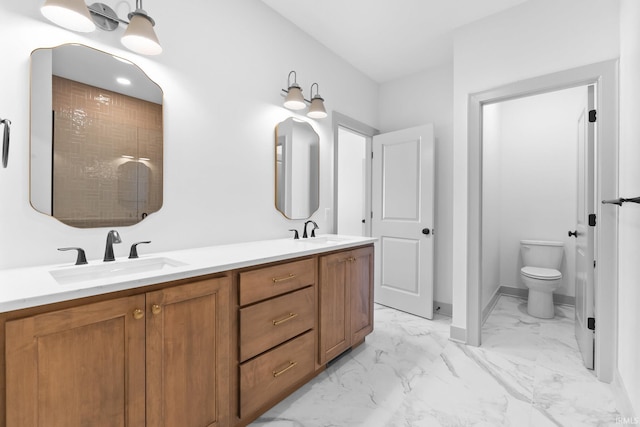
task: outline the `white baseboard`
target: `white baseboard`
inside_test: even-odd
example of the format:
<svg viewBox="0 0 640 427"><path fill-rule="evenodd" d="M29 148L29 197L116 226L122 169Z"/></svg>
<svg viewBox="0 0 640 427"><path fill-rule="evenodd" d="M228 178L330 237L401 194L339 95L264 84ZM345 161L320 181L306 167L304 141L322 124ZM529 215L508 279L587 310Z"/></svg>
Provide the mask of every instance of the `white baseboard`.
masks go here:
<svg viewBox="0 0 640 427"><path fill-rule="evenodd" d="M453 326L450 326L450 340L461 343L466 344L466 329Z"/></svg>
<svg viewBox="0 0 640 427"><path fill-rule="evenodd" d="M452 304L435 301L433 303L433 310L434 314L438 314L443 315L448 317L452 317Z"/></svg>
<svg viewBox="0 0 640 427"><path fill-rule="evenodd" d="M640 424L640 418L636 415L632 404L629 398L626 388L618 370L619 369L615 369L613 380L611 384L613 391L616 404L622 418L629 420L634 420L635 424Z"/></svg>

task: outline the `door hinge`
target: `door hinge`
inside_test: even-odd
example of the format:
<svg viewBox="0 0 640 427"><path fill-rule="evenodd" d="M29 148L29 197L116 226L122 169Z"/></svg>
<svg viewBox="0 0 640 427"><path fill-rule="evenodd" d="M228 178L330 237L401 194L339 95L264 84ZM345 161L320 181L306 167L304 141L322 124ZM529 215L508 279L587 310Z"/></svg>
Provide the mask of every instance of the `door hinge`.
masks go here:
<svg viewBox="0 0 640 427"><path fill-rule="evenodd" d="M593 227L596 226L596 214L589 214L588 219L588 225Z"/></svg>
<svg viewBox="0 0 640 427"><path fill-rule="evenodd" d="M594 109L595 110L590 110L588 114L589 122L592 123L596 122L597 118L596 119L597 113L598 112Z"/></svg>
<svg viewBox="0 0 640 427"><path fill-rule="evenodd" d="M371 159L375 158L374 157L374 154L372 150L371 155Z"/></svg>
<svg viewBox="0 0 640 427"><path fill-rule="evenodd" d="M593 264L594 270L596 267L596 259L595 261L594 259Z"/></svg>
<svg viewBox="0 0 640 427"><path fill-rule="evenodd" d="M595 331L595 318L593 317L589 317L587 320L587 327L590 331L591 330Z"/></svg>

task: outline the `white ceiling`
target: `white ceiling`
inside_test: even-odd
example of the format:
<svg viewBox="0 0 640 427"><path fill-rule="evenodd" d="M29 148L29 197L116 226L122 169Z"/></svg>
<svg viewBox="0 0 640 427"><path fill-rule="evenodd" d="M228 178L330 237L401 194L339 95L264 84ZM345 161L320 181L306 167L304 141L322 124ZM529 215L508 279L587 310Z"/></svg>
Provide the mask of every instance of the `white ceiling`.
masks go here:
<svg viewBox="0 0 640 427"><path fill-rule="evenodd" d="M453 61L453 30L472 22L520 4L528 0L261 0L266 4L305 32L377 82L381 83Z"/></svg>

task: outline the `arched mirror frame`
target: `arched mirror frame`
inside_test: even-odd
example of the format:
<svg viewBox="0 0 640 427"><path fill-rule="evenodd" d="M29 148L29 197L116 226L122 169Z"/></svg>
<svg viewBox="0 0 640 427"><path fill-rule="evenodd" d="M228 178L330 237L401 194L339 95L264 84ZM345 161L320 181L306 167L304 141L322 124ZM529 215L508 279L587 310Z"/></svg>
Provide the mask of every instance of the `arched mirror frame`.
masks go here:
<svg viewBox="0 0 640 427"><path fill-rule="evenodd" d="M161 208L163 199L163 162L164 158L163 137L163 91L138 65L130 61L91 47L79 44L64 44L58 46L35 49L31 55L30 202L34 210L54 217L67 225L84 228L134 225ZM65 114L53 114L54 80L70 85L60 90L65 93L72 91L85 91L87 100L81 108L67 108ZM63 140L61 134L70 135L74 145L66 148L73 153L69 158L85 158L84 163L64 162L65 156L54 151L54 136L57 132L59 141ZM54 187L58 180L57 189L66 189L66 194L81 194L83 200L71 201L55 196ZM101 143L100 148L88 153L77 150L89 144L83 144L85 135ZM115 83L115 77L130 77L132 90L125 90ZM59 72L59 67L54 61L72 63L71 71ZM109 158L101 161L97 152L111 149ZM137 122L129 124L122 114L136 117ZM65 210L80 213L71 218L67 213L55 215ZM61 177L55 174L55 170L66 170L68 175ZM89 100L102 109L100 115L96 111L98 107L87 107ZM79 182L80 177L87 177L87 189ZM69 124L56 127L56 118ZM112 71L107 75L112 82L105 83L106 71ZM135 142L130 143L127 135L134 135ZM113 111L111 118L103 111ZM80 53L80 58L68 57ZM86 189L87 195L77 189ZM60 142L56 148L66 145ZM102 129L98 135L96 129Z"/></svg>
<svg viewBox="0 0 640 427"><path fill-rule="evenodd" d="M310 218L319 208L320 178L320 166L319 135L310 123L290 117L276 125L275 132L275 208L288 219L299 220Z"/></svg>

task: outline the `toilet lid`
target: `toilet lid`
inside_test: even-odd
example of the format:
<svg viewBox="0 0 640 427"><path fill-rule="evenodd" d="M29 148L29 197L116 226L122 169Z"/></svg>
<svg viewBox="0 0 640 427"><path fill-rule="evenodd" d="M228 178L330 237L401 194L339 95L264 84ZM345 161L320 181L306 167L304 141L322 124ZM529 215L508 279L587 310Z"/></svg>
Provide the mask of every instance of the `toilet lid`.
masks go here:
<svg viewBox="0 0 640 427"><path fill-rule="evenodd" d="M562 278L562 274L558 270L554 269L527 266L521 269L522 274L528 277L536 279L545 280L553 280Z"/></svg>

